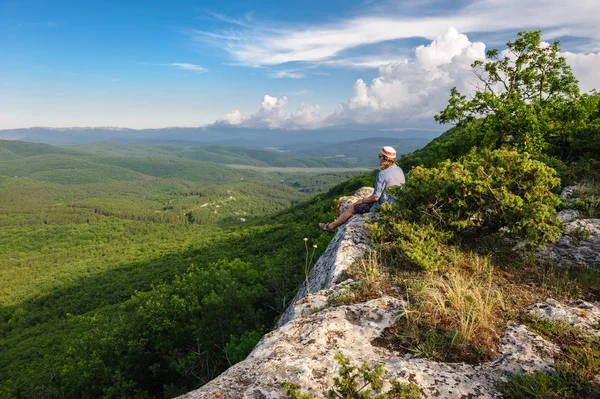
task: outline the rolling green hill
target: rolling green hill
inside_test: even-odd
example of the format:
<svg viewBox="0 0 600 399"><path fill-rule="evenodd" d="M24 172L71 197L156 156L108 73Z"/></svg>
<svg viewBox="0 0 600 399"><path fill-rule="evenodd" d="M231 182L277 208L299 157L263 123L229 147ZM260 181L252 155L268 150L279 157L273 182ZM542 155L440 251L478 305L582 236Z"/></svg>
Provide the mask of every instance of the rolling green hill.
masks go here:
<svg viewBox="0 0 600 399"><path fill-rule="evenodd" d="M333 159L326 159L310 154L299 156L273 151L254 149L239 146L217 145L184 146L169 144L133 144L111 143L91 143L93 144L77 145L72 148L100 155L146 157L153 157L157 156L186 159L221 164L233 164L257 166L290 167L342 167L350 165L345 160Z"/></svg>
<svg viewBox="0 0 600 399"><path fill-rule="evenodd" d="M25 142L14 140L0 140L0 160L13 159L16 157L25 157L48 154L60 154L81 155L83 152L71 148L54 146L46 144ZM7 158L11 153L13 158Z"/></svg>
<svg viewBox="0 0 600 399"><path fill-rule="evenodd" d="M472 146L472 142L466 138L462 136L463 131L457 127L453 127L445 132L422 148L418 149L410 154L406 154L399 158L398 162L401 167L407 170L412 166L422 165L428 167L434 166L438 163L447 159L454 159L458 156L466 154Z"/></svg>
<svg viewBox="0 0 600 399"><path fill-rule="evenodd" d="M0 161L0 175L28 178L35 180L63 184L74 184L97 183L128 180L138 180L150 177L156 177L170 179L177 179L212 184L246 180L275 181L276 176L272 176L255 170L246 170L238 168L229 168L222 165L183 159L159 157L114 157L78 156L59 154L49 154L17 158L10 160Z"/></svg>
<svg viewBox="0 0 600 399"><path fill-rule="evenodd" d="M222 183L247 179L265 180L264 175L257 172L228 168L221 165L195 161L172 158L156 157L96 157L91 159L96 163L110 166L114 166L142 173L146 175L164 178L176 178L191 181L210 183Z"/></svg>
<svg viewBox="0 0 600 399"><path fill-rule="evenodd" d="M170 397L189 389L229 364L221 349L233 342L245 354L248 337L270 328L302 279L301 265L305 257L303 237L310 237L322 252L331 237L318 229L317 222L332 218L335 197L374 177L355 179L322 196L311 197L358 173L353 171L329 173L321 164L319 168L256 166L249 170L188 159L159 156L111 156L94 154L78 149L76 153L61 153L58 147L3 141L0 148L7 159L0 161L0 352L0 397L18 398L41 397L90 398L113 396L109 391L121 385L121 374L133 386L124 396ZM168 343L171 361L152 349L139 358L136 347L152 342L167 342L157 335L147 340L144 335L157 329L137 320L140 295L161 296L161 292L172 289L192 269L203 274L197 293L206 304L179 320L185 324L171 324L169 336L180 342L173 347ZM209 356L210 370L197 369L192 375L174 364L191 360L191 344ZM243 157L272 166L280 159L277 153L248 150ZM215 146L209 151L227 159L229 148ZM221 324L213 318L228 315L234 318ZM158 297L143 303L163 303ZM117 330L104 330L113 325Z"/></svg>
<svg viewBox="0 0 600 399"><path fill-rule="evenodd" d="M0 147L0 161L2 161L16 159L20 158L20 156L9 150L10 149Z"/></svg>
<svg viewBox="0 0 600 399"><path fill-rule="evenodd" d="M62 184L76 184L93 183L126 180L132 180L137 177L141 179L141 175L130 169L109 165L100 164L79 156L50 154L48 155L38 155L18 158L13 160L0 162L0 174L7 176L18 177L24 177L39 181L52 182Z"/></svg>

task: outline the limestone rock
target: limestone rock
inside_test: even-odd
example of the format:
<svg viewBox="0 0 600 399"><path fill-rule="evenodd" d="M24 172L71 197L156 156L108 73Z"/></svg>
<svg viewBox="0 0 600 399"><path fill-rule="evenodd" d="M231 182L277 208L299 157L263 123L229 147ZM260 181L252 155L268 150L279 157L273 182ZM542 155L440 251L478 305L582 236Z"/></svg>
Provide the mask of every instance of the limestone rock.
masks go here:
<svg viewBox="0 0 600 399"><path fill-rule="evenodd" d="M566 234L561 237L554 243L549 244L544 248L539 248L537 251L538 257L548 260L558 265L591 267L600 268L600 219L580 219L566 223ZM584 230L589 232L589 237L582 239L577 238L579 232Z"/></svg>
<svg viewBox="0 0 600 399"><path fill-rule="evenodd" d="M296 318L273 332L265 335L247 359L235 365L220 376L199 389L181 397L186 399L205 398L213 398L222 393L222 398L283 398L283 391L279 385L283 380L301 384L306 391L317 395L331 385L331 376L337 367L334 357L336 353L342 353L358 361L384 358L388 355L388 351L371 345L371 341L380 335L384 329L391 326L396 320L404 304L398 298L382 297L362 304L332 307L307 317Z"/></svg>
<svg viewBox="0 0 600 399"><path fill-rule="evenodd" d="M568 305L563 304L549 297L544 303L537 303L532 305L527 308L528 312L540 318L557 321L562 321L580 329L589 335L600 338L600 331L597 327L600 323L600 307L594 304L582 300L578 300Z"/></svg>
<svg viewBox="0 0 600 399"><path fill-rule="evenodd" d="M564 224L565 224L574 220L578 218L579 216L578 211L571 209L565 209L558 212L557 216L560 221Z"/></svg>
<svg viewBox="0 0 600 399"><path fill-rule="evenodd" d="M365 221L368 217L364 215L355 215L351 217L347 223L340 227L326 250L309 273L309 283L310 293L316 293L324 289L332 287L339 279L344 271L357 260L361 258L370 247L371 239L367 231L364 227ZM295 296L292 304L282 316L277 326L278 328L293 319L302 312L297 306L302 299L307 295L307 288L305 282Z"/></svg>
<svg viewBox="0 0 600 399"><path fill-rule="evenodd" d="M368 197L373 194L374 188L365 186L357 190L353 195L349 196L341 197L338 202L336 213L338 216L346 210L348 206L361 199Z"/></svg>
<svg viewBox="0 0 600 399"><path fill-rule="evenodd" d="M334 359L335 354L342 353L358 364L366 361L371 364L380 364L384 366L386 381L394 380L415 383L426 397L459 398L469 397L486 398L498 397L493 387L514 372L548 371L553 364L553 356L558 349L521 325L510 325L500 348L502 354L495 361L476 366L460 363L442 363L406 356L402 353L374 346L372 342L399 317L405 304L399 298L383 297L363 303L329 308L306 317L297 318L271 333L265 335L247 359L235 365L220 376L199 389L184 395L180 399L205 399L219 397L223 399L254 398L284 398L284 390L278 385L283 381L300 384L305 392L314 394L316 398L324 398L337 372L337 365Z"/></svg>

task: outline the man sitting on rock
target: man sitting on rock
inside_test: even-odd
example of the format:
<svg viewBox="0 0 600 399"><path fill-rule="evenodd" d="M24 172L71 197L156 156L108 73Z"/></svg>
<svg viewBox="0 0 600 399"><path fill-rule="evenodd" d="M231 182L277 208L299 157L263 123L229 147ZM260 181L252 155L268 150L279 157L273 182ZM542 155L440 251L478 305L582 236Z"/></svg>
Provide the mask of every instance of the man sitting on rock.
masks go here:
<svg viewBox="0 0 600 399"><path fill-rule="evenodd" d="M396 150L388 146L384 146L379 153L379 162L382 170L377 174L375 188L372 195L362 199L348 206L346 210L340 215L338 219L330 223L320 223L319 225L322 230L333 233L337 227L345 223L354 214L362 214L370 212L383 203L390 202L391 199L385 191L390 186L399 186L405 183L405 178L402 170L396 163Z"/></svg>

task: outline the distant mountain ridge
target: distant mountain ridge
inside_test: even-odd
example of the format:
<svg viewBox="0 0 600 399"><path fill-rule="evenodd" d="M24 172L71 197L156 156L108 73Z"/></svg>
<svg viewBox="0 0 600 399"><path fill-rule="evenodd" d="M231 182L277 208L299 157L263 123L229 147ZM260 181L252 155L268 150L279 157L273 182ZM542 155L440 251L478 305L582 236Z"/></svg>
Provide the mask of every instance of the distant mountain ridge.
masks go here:
<svg viewBox="0 0 600 399"><path fill-rule="evenodd" d="M71 127L63 128L34 127L28 128L0 130L0 139L29 141L50 144L81 144L102 141L107 141L127 143L161 143L177 141L186 141L206 144L210 143L219 144L241 145L255 148L288 146L300 143L332 143L359 140L375 136L391 138L422 138L430 140L439 135L442 131L403 130L405 131L346 128L332 128L312 130L253 129L224 127L173 127L154 129L132 129L116 127Z"/></svg>
<svg viewBox="0 0 600 399"><path fill-rule="evenodd" d="M417 138L400 138L375 137L357 140L333 143L321 142L297 142L285 146L261 148L211 143L210 144L184 140L173 140L169 142L147 143L99 142L62 146L11 140L0 140L0 162L29 156L55 154L86 156L151 157L163 157L184 159L226 165L243 165L265 167L297 167L302 168L343 167L377 167L377 153L382 146L387 145L395 147L400 155L412 152L428 144L429 139Z"/></svg>

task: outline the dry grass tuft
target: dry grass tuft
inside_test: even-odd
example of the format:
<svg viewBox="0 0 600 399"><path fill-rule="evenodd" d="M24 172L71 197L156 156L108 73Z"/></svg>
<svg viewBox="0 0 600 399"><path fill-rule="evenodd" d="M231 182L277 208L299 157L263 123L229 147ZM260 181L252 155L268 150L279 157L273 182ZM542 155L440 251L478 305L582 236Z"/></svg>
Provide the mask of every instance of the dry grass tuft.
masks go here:
<svg viewBox="0 0 600 399"><path fill-rule="evenodd" d="M461 345L469 342L484 341L493 342L497 336L495 331L498 323L498 313L504 309L504 301L502 293L492 284L492 274L490 269L486 281L474 276L469 276L457 271L432 277L423 288L418 291L413 292L416 302L415 306L425 313L434 324L450 328L457 332L454 336L455 343Z"/></svg>

